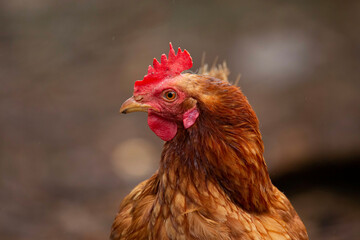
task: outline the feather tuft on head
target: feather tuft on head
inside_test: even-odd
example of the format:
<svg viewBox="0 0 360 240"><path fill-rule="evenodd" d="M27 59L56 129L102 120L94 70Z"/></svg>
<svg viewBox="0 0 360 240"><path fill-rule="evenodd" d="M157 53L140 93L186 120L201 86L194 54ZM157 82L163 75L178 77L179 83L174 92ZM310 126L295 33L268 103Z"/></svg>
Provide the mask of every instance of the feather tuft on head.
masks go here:
<svg viewBox="0 0 360 240"><path fill-rule="evenodd" d="M155 57L153 61L153 66L149 65L147 75L145 75L143 79L135 82L135 92L140 92L142 89L152 85L158 83L167 78L176 76L182 74L180 73L191 68L193 64L191 56L187 50L181 51L180 46L176 55L171 43L169 43L170 47L169 53L169 57L162 53L161 60L160 64Z"/></svg>

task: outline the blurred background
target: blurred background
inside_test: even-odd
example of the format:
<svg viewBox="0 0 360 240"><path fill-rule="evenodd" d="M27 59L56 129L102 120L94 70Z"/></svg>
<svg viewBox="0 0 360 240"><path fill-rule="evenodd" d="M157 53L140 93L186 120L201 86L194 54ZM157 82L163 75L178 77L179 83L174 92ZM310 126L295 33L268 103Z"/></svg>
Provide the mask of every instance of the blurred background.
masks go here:
<svg viewBox="0 0 360 240"><path fill-rule="evenodd" d="M226 60L231 71L230 80L241 74L240 85L259 117L265 146L265 156L274 184L289 197L307 227L310 239L360 239L360 128L359 96L360 54L360 2L355 0L341 1L329 0L307 1L201 1L175 0L164 1L80 0L74 1L12 0L0 1L0 239L107 239L120 201L136 184L152 175L157 168L163 143L147 126L146 113L137 113L124 116L118 113L121 103L132 95L134 81L143 78L152 59L168 52L168 43L187 49L192 55L194 62L193 72L199 67L203 51L210 64L217 56L220 62Z"/></svg>

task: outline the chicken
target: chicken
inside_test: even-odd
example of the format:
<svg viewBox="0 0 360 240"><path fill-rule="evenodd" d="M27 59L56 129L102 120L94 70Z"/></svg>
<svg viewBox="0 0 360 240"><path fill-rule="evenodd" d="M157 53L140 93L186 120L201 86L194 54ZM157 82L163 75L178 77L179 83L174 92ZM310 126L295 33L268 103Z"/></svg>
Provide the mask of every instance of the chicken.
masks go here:
<svg viewBox="0 0 360 240"><path fill-rule="evenodd" d="M228 70L224 64L206 71L204 67L196 74L183 72L191 68L193 63L189 53L179 48L176 55L170 42L169 58L163 53L160 63L154 58L153 67L149 66L148 73L142 81L136 81L133 96L123 103L119 112L126 113L143 111L148 113L148 124L151 130L165 142L158 171L149 179L139 184L121 203L119 212L113 222L110 239L116 240L121 239L194 239L198 240L213 239L233 240L238 239L246 240L255 239L308 239L307 232L301 220L285 195L276 188L271 182L263 156L264 150L257 117L240 89L227 81Z"/></svg>

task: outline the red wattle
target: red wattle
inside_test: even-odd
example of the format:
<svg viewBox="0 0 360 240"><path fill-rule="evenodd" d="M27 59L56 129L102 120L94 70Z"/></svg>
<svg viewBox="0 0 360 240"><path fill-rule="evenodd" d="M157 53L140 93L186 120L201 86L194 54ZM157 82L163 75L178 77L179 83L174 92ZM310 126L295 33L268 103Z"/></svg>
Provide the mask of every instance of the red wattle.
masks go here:
<svg viewBox="0 0 360 240"><path fill-rule="evenodd" d="M169 141L174 138L177 132L177 125L175 122L167 120L157 115L150 112L149 111L148 118L148 124L151 130L159 137L163 140L165 141Z"/></svg>

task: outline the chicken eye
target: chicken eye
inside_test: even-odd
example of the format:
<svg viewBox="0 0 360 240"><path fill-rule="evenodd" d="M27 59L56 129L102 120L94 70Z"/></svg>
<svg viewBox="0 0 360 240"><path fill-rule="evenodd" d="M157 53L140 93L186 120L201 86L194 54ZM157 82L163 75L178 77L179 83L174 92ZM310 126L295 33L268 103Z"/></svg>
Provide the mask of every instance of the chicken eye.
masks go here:
<svg viewBox="0 0 360 240"><path fill-rule="evenodd" d="M172 101L175 100L176 96L177 96L176 92L172 90L167 90L169 91L165 91L163 95L163 98L168 101Z"/></svg>

